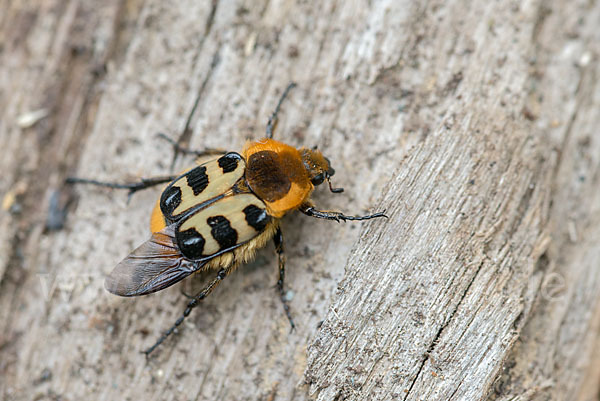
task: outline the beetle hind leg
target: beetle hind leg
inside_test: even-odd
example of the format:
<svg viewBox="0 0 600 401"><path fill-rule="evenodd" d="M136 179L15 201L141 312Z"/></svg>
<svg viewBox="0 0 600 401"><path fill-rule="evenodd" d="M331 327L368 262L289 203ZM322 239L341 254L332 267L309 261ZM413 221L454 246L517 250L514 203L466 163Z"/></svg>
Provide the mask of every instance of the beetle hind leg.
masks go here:
<svg viewBox="0 0 600 401"><path fill-rule="evenodd" d="M168 142L172 147L176 158L178 154L191 155L198 157L202 157L212 155L224 154L228 152L224 149L216 148L205 148L201 150L194 150L187 147L183 146L178 142L163 133L160 133L156 136Z"/></svg>
<svg viewBox="0 0 600 401"><path fill-rule="evenodd" d="M207 297L222 280L227 277L232 270L232 266L221 270L220 270L215 278L190 301L182 314L168 330L162 334L152 346L141 352L147 357L171 335L183 322L189 315L194 308L199 305L200 301Z"/></svg>
<svg viewBox="0 0 600 401"><path fill-rule="evenodd" d="M280 296L286 316L291 326L291 330L294 330L295 324L291 315L290 309L287 298L286 298L284 289L285 269L285 257L283 243L283 237L282 232L279 226L273 238L275 245L276 251L278 255L279 269L279 278L277 284Z"/></svg>
<svg viewBox="0 0 600 401"><path fill-rule="evenodd" d="M143 178L136 182L124 183L105 182L92 179L88 179L76 177L67 177L64 183L71 184L86 184L115 189L124 189L128 190L128 197L130 198L135 192L173 181L177 176L159 176L161 177Z"/></svg>

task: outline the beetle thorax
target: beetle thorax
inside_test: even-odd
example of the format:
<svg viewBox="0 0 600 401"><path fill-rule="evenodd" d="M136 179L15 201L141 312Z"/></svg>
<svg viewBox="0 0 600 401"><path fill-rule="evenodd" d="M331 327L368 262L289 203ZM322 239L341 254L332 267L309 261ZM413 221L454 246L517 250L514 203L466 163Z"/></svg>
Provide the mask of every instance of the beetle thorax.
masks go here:
<svg viewBox="0 0 600 401"><path fill-rule="evenodd" d="M313 189L308 171L298 149L292 147L271 139L265 140L248 144L244 153L247 163L245 177L249 188L266 203L271 214L276 217L281 217L288 211L295 209L308 198Z"/></svg>

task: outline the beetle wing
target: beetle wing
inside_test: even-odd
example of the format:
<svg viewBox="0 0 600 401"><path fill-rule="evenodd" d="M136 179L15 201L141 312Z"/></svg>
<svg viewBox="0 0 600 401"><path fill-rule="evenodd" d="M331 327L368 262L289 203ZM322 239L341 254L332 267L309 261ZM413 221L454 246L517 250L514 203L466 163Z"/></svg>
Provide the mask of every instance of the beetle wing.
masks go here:
<svg viewBox="0 0 600 401"><path fill-rule="evenodd" d="M114 268L105 281L105 288L113 294L123 296L137 296L152 293L168 287L180 281L202 267L203 263L194 263L184 258L177 246L174 237L174 224L159 232L153 233L151 238L137 248Z"/></svg>
<svg viewBox="0 0 600 401"><path fill-rule="evenodd" d="M201 164L189 170L177 178L163 191L160 201L161 211L168 221L172 222L180 220L186 215L194 210L202 208L220 198L235 185L238 180L243 177L246 167L245 161L239 153L230 152L220 157Z"/></svg>

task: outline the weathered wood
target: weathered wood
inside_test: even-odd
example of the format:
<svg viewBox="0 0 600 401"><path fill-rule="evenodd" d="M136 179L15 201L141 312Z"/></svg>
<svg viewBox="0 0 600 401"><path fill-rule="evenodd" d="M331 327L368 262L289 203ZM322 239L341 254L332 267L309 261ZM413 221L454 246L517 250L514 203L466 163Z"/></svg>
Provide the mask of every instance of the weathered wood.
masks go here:
<svg viewBox="0 0 600 401"><path fill-rule="evenodd" d="M0 214L0 391L4 399L232 399L236 400L377 399L594 399L600 390L600 274L599 270L600 168L599 5L593 2L539 1L521 3L469 2L326 2L319 5L289 1L51 1L1 3L0 8L0 189L4 208ZM275 290L276 266L271 245L219 287L149 362L139 353L180 315L186 302L177 287L146 297L125 300L105 293L102 279L122 257L148 236L146 224L159 190L136 194L128 205L125 193L62 185L67 175L122 181L170 172L172 152L155 134L180 135L196 102L186 136L192 147L241 148L247 139L260 137L279 94L291 79L300 84L283 107L276 137L294 145L319 145L336 167L335 184L347 189L341 196L317 190L317 204L350 212L387 209L388 221L339 225L292 214L284 223L291 308L299 328L291 334ZM58 227L63 205L70 204L64 230L49 230L48 215Z"/></svg>
<svg viewBox="0 0 600 401"><path fill-rule="evenodd" d="M564 3L553 5L537 35L539 46L536 52L538 82L543 83L532 98L541 122L549 121L551 128L543 132L541 137L560 150L559 162L553 172L552 203L550 214L550 230L552 237L546 257L540 263L545 272L537 292L532 316L526 323L504 365L504 372L494 383L499 400L597 400L600 393L600 272L598 265L600 254L599 206L600 202L600 148L599 123L600 95L598 57L600 53L600 33L597 28L600 12L599 7L589 8L583 4ZM560 38L555 38L555 31L562 31ZM537 99L544 100L537 105Z"/></svg>

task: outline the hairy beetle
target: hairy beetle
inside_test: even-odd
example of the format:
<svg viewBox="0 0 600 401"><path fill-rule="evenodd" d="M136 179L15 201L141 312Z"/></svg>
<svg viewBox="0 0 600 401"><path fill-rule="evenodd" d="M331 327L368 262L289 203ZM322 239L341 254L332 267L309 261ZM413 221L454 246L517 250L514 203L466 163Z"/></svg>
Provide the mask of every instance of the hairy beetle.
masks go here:
<svg viewBox="0 0 600 401"><path fill-rule="evenodd" d="M282 232L278 221L288 212L298 210L309 216L337 221L364 220L386 216L382 213L360 216L349 216L339 212L317 210L310 198L315 186L327 181L331 192L338 193L344 189L332 187L330 179L335 172L328 159L317 149L296 148L272 139L280 106L290 90L296 84L291 83L283 93L267 124L266 138L247 144L241 152L221 152L213 150L197 152L181 148L176 142L170 141L176 150L201 156L220 153L211 160L200 162L180 175L147 179L128 184L118 184L78 178L68 178L68 183L85 183L114 188L128 189L130 193L170 181L157 202L151 217L151 237L117 265L106 279L105 286L108 291L119 296L137 296L151 293L167 288L195 272L213 269L218 271L217 276L201 291L191 299L181 317L144 353L148 355L166 339L213 289L239 265L252 259L257 251L273 238L279 259L279 279L277 284L283 306L292 328L294 324L284 293L285 263Z"/></svg>

